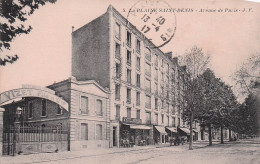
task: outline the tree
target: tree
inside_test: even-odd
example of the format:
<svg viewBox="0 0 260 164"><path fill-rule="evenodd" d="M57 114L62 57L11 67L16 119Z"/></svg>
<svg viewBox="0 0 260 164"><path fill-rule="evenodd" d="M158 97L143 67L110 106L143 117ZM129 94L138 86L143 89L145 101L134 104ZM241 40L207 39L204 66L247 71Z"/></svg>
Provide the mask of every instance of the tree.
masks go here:
<svg viewBox="0 0 260 164"><path fill-rule="evenodd" d="M194 112L200 108L201 100L201 95L200 89L201 85L199 83L197 78L200 75L209 67L210 57L209 55L204 53L201 48L199 48L195 46L192 48L184 54L184 57L180 58L180 63L184 65L186 65L187 70L186 70L189 76L189 80L186 81L186 86L187 86L184 90L184 94L185 110L183 113L183 118L187 120L189 122L190 128L190 136L189 149L192 150L192 145L193 139L192 134L193 136L192 124L194 121Z"/></svg>
<svg viewBox="0 0 260 164"><path fill-rule="evenodd" d="M233 79L235 80L236 84L240 91L242 95L246 95L251 94L259 90L260 86L260 54L258 53L254 53L256 54L253 54L248 58L246 62L243 63L239 69L235 71L233 75Z"/></svg>
<svg viewBox="0 0 260 164"><path fill-rule="evenodd" d="M40 6L44 6L47 2L54 3L57 1L55 0L15 0L17 1L11 0L1 0L0 3L0 15L3 19L0 24L0 52L1 50L0 59L0 65L3 66L7 64L5 63L11 63L15 62L18 58L17 54L13 55L3 54L3 50L9 51L11 47L10 43L13 42L14 38L22 34L29 34L32 29L31 25L30 27L25 27L25 22L28 18L27 17L33 14L35 10L37 10Z"/></svg>
<svg viewBox="0 0 260 164"><path fill-rule="evenodd" d="M259 116L260 112L259 99L256 94L249 94L245 100L240 106L238 110L234 111L233 114L235 117L236 123L235 121L236 126L234 128L237 132L241 134L254 135L258 135L259 133Z"/></svg>

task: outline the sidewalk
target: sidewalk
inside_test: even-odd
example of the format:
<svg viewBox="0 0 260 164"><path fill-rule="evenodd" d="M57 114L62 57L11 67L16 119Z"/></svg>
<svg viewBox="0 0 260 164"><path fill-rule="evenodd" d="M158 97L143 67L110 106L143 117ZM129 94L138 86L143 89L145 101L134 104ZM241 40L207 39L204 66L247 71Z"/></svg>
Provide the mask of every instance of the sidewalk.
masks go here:
<svg viewBox="0 0 260 164"><path fill-rule="evenodd" d="M106 154L121 153L127 152L144 150L160 148L164 147L168 147L171 145L167 144L162 144L158 145L139 146L128 148L117 148L101 149L103 148L97 149L86 149L78 151L67 151L55 153L40 153L24 155L8 156L4 156L0 157L0 164L8 164L13 163L11 164L31 163L35 163L48 162L66 159L70 159L84 157L88 157L102 155Z"/></svg>

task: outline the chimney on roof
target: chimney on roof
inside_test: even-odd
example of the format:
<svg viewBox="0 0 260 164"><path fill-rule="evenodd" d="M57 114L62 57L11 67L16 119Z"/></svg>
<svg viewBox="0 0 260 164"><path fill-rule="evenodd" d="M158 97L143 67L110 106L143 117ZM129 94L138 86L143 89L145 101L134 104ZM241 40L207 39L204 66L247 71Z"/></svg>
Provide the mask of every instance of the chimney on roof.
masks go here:
<svg viewBox="0 0 260 164"><path fill-rule="evenodd" d="M172 59L172 51L165 53L165 57L166 56L170 59Z"/></svg>
<svg viewBox="0 0 260 164"><path fill-rule="evenodd" d="M178 57L174 57L173 60L177 65L178 63Z"/></svg>

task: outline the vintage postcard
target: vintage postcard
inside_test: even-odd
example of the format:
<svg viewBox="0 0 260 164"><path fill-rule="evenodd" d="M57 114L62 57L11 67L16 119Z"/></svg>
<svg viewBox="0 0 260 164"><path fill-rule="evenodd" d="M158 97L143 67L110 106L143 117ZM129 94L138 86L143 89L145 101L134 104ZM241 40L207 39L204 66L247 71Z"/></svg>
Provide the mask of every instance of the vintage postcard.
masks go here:
<svg viewBox="0 0 260 164"><path fill-rule="evenodd" d="M162 163L207 163L211 164L230 163L259 163L260 147L259 133L260 115L259 103L260 81L260 0L254 0L130 0L94 0L2 0L0 4L1 23L0 62L0 163Z"/></svg>

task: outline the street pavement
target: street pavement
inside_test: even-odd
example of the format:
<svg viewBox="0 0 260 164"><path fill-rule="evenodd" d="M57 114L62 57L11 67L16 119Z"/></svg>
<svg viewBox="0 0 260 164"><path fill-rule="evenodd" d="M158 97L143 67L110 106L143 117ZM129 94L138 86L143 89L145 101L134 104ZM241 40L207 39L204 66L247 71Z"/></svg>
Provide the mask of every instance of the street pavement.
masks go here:
<svg viewBox="0 0 260 164"><path fill-rule="evenodd" d="M88 163L101 163L112 164L116 163L129 164L134 164L138 163L142 164L147 163L161 163L170 164L174 163L179 164L189 164L187 163L198 164L260 164L260 141L258 137L254 139L242 140L231 142L226 141L224 144L220 144L219 141L213 142L213 146L208 146L208 142L204 141L199 141L195 142L193 146L193 150L188 150L188 144L179 146L159 145L155 145L142 147L124 148L101 149L95 150L74 151L70 152L48 153L35 154L25 155L21 155L13 157L7 156L0 159L1 164L13 163L17 164L28 163L42 163L46 164L71 163L79 164Z"/></svg>

